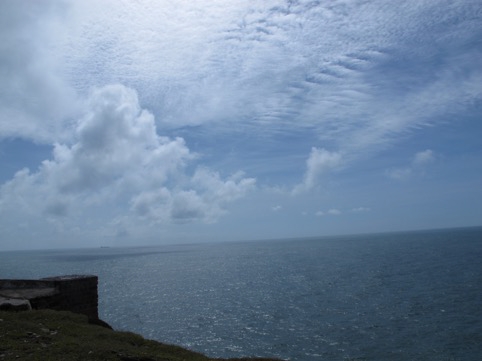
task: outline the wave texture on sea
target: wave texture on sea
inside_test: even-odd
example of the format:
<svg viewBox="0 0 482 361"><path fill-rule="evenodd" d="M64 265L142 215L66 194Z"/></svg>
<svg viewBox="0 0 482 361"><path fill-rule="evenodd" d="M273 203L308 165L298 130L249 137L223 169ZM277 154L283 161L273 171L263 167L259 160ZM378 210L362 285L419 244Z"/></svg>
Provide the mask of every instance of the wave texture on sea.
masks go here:
<svg viewBox="0 0 482 361"><path fill-rule="evenodd" d="M36 278L54 275L92 273L99 275L99 298L100 316L117 329L133 331L146 337L168 343L178 344L214 357L264 356L303 361L332 360L476 360L482 353L482 274L480 263L482 256L482 227L450 230L252 242L161 246L152 247L0 253L0 278Z"/></svg>

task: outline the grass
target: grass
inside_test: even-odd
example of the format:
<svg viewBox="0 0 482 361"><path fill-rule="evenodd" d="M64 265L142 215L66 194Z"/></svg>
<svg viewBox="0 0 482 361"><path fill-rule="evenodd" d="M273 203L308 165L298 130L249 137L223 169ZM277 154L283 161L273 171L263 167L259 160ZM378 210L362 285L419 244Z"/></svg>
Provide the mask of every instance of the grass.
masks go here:
<svg viewBox="0 0 482 361"><path fill-rule="evenodd" d="M18 360L47 361L68 361L72 360L113 361L203 361L222 360L209 358L203 355L177 346L164 344L154 341L145 339L135 333L114 331L109 329L88 323L87 317L77 314L48 310L17 312L0 312L0 361ZM255 359L231 359L231 361L242 361L255 360ZM268 361L273 359L256 359L260 361Z"/></svg>

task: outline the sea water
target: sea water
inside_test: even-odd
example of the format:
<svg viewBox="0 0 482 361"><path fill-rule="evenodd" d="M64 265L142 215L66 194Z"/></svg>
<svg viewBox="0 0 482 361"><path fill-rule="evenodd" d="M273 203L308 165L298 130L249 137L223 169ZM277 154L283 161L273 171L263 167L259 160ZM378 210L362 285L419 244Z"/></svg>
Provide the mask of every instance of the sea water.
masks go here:
<svg viewBox="0 0 482 361"><path fill-rule="evenodd" d="M0 278L36 278L66 274L95 274L99 276L99 316L118 330L128 330L162 342L176 344L216 357L261 356L303 361L330 360L480 360L482 355L482 228L473 228L384 234L247 242L157 246L153 247L64 250L16 252L0 252Z"/></svg>

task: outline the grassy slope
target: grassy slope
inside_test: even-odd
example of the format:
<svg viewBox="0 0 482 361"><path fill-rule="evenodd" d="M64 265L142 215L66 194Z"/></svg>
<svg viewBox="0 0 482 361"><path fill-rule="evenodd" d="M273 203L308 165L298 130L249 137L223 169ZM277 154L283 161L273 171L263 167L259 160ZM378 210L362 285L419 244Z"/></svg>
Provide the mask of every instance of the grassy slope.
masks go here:
<svg viewBox="0 0 482 361"><path fill-rule="evenodd" d="M99 326L88 324L86 316L65 312L60 312L48 310L14 313L6 312L0 312L0 361L14 360L63 361L69 360L156 361L166 360L175 361L206 361L213 360L201 354L190 351L177 346L163 344L158 342L147 340L133 333L113 331Z"/></svg>

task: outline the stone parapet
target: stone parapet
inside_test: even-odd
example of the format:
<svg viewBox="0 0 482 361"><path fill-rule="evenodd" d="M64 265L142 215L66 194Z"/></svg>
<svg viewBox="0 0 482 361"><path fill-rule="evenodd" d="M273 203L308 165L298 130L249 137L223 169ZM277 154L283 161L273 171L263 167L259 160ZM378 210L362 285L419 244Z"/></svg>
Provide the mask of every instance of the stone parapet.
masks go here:
<svg viewBox="0 0 482 361"><path fill-rule="evenodd" d="M48 309L69 311L86 315L91 319L98 320L98 277L91 275L68 275L70 276L51 277L38 280L28 280L0 279L0 297L4 299L25 300L29 300L32 309Z"/></svg>

